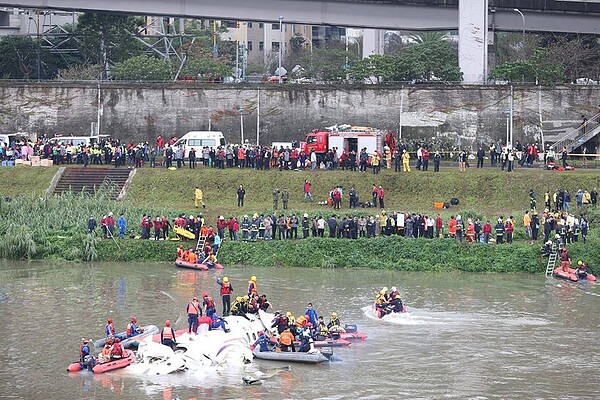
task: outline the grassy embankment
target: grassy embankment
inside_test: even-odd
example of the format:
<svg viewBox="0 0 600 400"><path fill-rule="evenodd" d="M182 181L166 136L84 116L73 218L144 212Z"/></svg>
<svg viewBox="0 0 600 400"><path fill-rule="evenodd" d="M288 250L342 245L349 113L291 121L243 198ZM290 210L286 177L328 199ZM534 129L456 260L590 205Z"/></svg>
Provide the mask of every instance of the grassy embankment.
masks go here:
<svg viewBox="0 0 600 400"><path fill-rule="evenodd" d="M470 170L462 175L455 170L443 170L438 174L415 171L409 174L397 174L387 170L378 175L344 171L294 172L204 169L169 171L162 169L142 169L138 171L126 200L118 203L99 196L90 199L79 196L66 196L61 199L40 200L56 168L0 168L0 195L14 197L27 192L25 197L1 205L4 222L0 222L0 234L7 235L1 253L6 258L36 258L170 261L178 242L158 242L127 239L118 243L88 238L85 232L87 217L112 211L116 214L124 211L129 221L128 235L136 233L141 213L162 214L172 217L179 213L197 213L193 206L193 187L198 184L203 190L207 209L203 211L209 222L221 214L228 216L272 211L272 187L290 190L289 212L330 215L333 211L329 208L316 205L316 201L325 199L329 190L339 183L347 190L353 184L363 199L369 199L373 182L386 188L386 210L436 213L432 203L458 197L460 205L441 212L446 219L452 212L492 219L500 215L514 215L518 221L527 207L529 189L536 191L541 206L544 191L564 187L574 192L579 188L590 189L599 183L597 171L581 171L564 173L536 170L519 170L511 175L494 170ZM254 265L313 266L331 267L362 266L385 268L484 271L543 270L542 260L537 259L538 246L522 240L510 246L462 246L450 240L410 240L382 238L375 240L341 241L312 239L300 242L276 242L251 244L226 242L222 256L224 264L245 263ZM587 253L598 254L599 242L596 234L588 245L572 246L573 257L584 256L594 264L600 260L590 260ZM314 204L303 203L301 187L304 179L309 179L313 184ZM236 190L240 183L246 186L247 195L244 209L237 209ZM376 214L380 209L359 209L358 213ZM32 221L24 226L14 221ZM349 210L344 206L339 213L346 214ZM599 217L594 212L592 223Z"/></svg>

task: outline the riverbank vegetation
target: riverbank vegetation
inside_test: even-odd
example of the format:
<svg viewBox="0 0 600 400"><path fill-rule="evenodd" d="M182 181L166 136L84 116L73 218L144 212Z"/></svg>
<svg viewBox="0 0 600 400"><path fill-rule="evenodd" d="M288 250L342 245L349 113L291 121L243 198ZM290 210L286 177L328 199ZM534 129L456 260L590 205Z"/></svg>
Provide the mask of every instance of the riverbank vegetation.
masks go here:
<svg viewBox="0 0 600 400"><path fill-rule="evenodd" d="M209 224L213 224L218 215L237 215L272 212L272 188L290 190L289 213L329 216L335 212L329 207L316 205L317 201L326 199L329 190L340 183L346 190L354 184L363 200L369 199L372 183L386 187L386 211L438 213L432 203L458 197L460 205L441 212L446 221L451 213L490 219L511 214L519 221L528 205L528 193L531 188L538 194L538 205L542 203L544 191L564 187L574 192L579 188L590 189L597 184L597 171L564 173L536 170L520 170L512 174L500 173L496 170L470 170L464 174L447 168L438 174L417 171L409 174L398 174L385 170L376 175L345 171L292 172L239 170L185 169L174 171L144 168L139 170L124 201L117 202L101 191L94 196L73 193L45 198L44 194L57 168L0 168L0 234L5 239L0 242L0 257L12 259L53 259L75 261L149 261L172 262L179 241L154 241L133 239L139 234L139 221L142 214L163 215L172 220L176 215L203 212ZM327 267L360 267L411 270L447 271L542 272L546 261L538 256L541 240L531 245L518 222L513 245L460 244L450 239L406 239L398 236L351 240L320 238L249 243L225 241L219 259L224 265ZM87 234L87 220L92 215L98 220L110 211L117 217L122 211L129 222L125 240L102 239ZM588 244L579 243L568 246L573 259L585 259L592 267L600 262L600 232L595 228L600 222L599 209L583 208L577 211L587 214L592 227ZM352 216L378 214L381 208L349 209L345 206L335 214ZM197 184L203 189L207 210L193 209L193 189ZM312 182L315 202L304 204L301 187L306 177ZM240 183L246 186L247 196L244 208L237 208L236 190Z"/></svg>

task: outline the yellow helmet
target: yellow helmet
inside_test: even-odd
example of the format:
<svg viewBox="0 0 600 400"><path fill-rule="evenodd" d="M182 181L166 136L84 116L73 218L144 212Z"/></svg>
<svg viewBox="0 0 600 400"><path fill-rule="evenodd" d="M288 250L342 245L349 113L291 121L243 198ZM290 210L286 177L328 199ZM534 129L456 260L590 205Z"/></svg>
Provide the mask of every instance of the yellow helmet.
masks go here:
<svg viewBox="0 0 600 400"><path fill-rule="evenodd" d="M229 278L228 277L224 277L223 280L224 283L228 283L229 282Z"/></svg>
<svg viewBox="0 0 600 400"><path fill-rule="evenodd" d="M396 295L395 299L396 298L397 299L401 299L401 296L400 295Z"/></svg>
<svg viewBox="0 0 600 400"><path fill-rule="evenodd" d="M336 312L332 312L331 315L332 318L336 318L337 317L337 313Z"/></svg>
<svg viewBox="0 0 600 400"><path fill-rule="evenodd" d="M249 300L249 296L248 295L244 295L243 299L245 300Z"/></svg>
<svg viewBox="0 0 600 400"><path fill-rule="evenodd" d="M256 282L257 279L256 276L252 276L250 279L251 281Z"/></svg>
<svg viewBox="0 0 600 400"><path fill-rule="evenodd" d="M236 299L237 302L241 302L243 300L241 296L238 296Z"/></svg>
<svg viewBox="0 0 600 400"><path fill-rule="evenodd" d="M383 287L383 289L382 290L386 292L388 291L388 288L387 287Z"/></svg>
<svg viewBox="0 0 600 400"><path fill-rule="evenodd" d="M289 317L293 316L292 315L292 313L288 311L287 313L286 311L286 316Z"/></svg>
<svg viewBox="0 0 600 400"><path fill-rule="evenodd" d="M386 291L382 289L380 292L381 296L382 295L386 294Z"/></svg>
<svg viewBox="0 0 600 400"><path fill-rule="evenodd" d="M580 266L584 263L580 260L578 262L579 267Z"/></svg>

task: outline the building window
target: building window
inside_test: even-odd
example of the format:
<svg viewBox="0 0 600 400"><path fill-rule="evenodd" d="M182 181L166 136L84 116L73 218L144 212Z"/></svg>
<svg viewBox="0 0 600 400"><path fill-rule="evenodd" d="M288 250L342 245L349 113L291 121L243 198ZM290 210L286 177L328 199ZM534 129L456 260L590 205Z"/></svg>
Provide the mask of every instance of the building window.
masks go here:
<svg viewBox="0 0 600 400"><path fill-rule="evenodd" d="M279 25L278 23L274 23L273 25L272 23L272 30L279 30Z"/></svg>
<svg viewBox="0 0 600 400"><path fill-rule="evenodd" d="M264 43L265 42L261 41L259 43L259 51L264 51Z"/></svg>
<svg viewBox="0 0 600 400"><path fill-rule="evenodd" d="M259 23L259 28L262 29L264 28L264 23Z"/></svg>
<svg viewBox="0 0 600 400"><path fill-rule="evenodd" d="M248 41L247 45L248 49L248 51L253 51L253 43L252 41Z"/></svg>
<svg viewBox="0 0 600 400"><path fill-rule="evenodd" d="M279 50L280 45L279 42L272 42L271 48L273 52L278 52Z"/></svg>
<svg viewBox="0 0 600 400"><path fill-rule="evenodd" d="M253 25L252 22L248 22L247 25L248 28L252 28Z"/></svg>

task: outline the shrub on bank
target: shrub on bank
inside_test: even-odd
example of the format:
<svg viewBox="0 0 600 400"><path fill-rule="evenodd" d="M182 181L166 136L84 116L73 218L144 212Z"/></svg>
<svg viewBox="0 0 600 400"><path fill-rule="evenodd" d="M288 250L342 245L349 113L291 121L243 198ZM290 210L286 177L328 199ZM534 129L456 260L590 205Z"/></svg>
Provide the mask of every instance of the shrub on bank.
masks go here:
<svg viewBox="0 0 600 400"><path fill-rule="evenodd" d="M452 239L409 239L397 236L366 239L348 240L321 238L312 238L297 241L287 240L250 243L225 241L220 254L220 261L227 266L232 264L264 266L313 267L331 268L362 267L378 269L393 269L409 271L456 271L483 272L544 272L546 262L539 257L539 248L537 244L517 243L506 245L462 244Z"/></svg>

